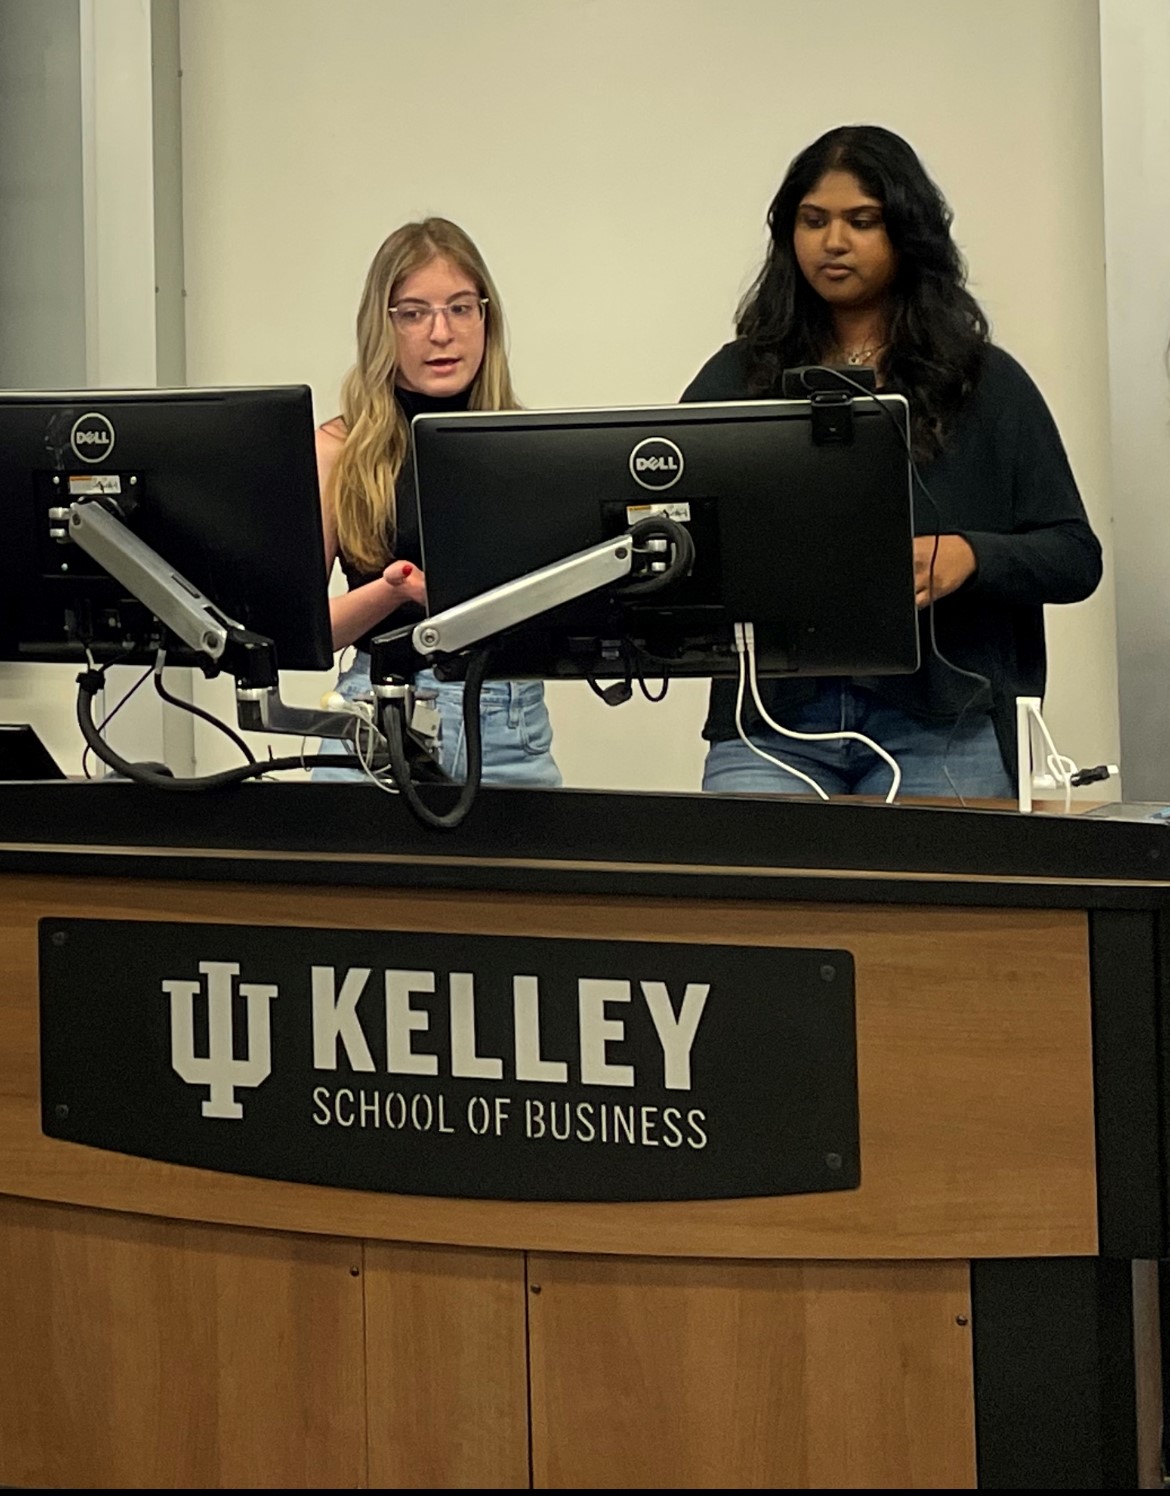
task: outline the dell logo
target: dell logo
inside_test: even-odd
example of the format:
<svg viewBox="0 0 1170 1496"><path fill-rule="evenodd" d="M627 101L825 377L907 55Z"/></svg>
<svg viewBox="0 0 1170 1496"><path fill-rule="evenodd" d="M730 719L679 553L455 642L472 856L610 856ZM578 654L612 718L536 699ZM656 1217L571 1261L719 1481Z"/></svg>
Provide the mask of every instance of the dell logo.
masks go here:
<svg viewBox="0 0 1170 1496"><path fill-rule="evenodd" d="M640 486L652 491L659 491L667 489L674 485L682 475L685 460L681 451L672 441L658 437L649 437L638 443L630 454L629 464L631 475Z"/></svg>
<svg viewBox="0 0 1170 1496"><path fill-rule="evenodd" d="M113 450L115 439L114 429L107 416L94 412L83 414L74 424L70 436L70 444L75 455L84 462L97 463L108 457Z"/></svg>

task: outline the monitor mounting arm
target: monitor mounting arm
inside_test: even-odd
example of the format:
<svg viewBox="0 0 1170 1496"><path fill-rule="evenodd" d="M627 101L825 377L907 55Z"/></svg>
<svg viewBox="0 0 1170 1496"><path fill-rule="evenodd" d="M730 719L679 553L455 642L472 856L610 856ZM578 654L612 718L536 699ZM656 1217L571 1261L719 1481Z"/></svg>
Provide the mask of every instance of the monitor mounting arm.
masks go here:
<svg viewBox="0 0 1170 1496"><path fill-rule="evenodd" d="M228 616L135 534L108 504L95 497L50 510L51 535L61 543L73 542L127 589L163 626L206 662L200 665L210 676L224 669L236 679L238 723L243 729L306 737L350 738L355 722L352 714L291 706L281 701L275 648L271 640L250 631Z"/></svg>
<svg viewBox="0 0 1170 1496"><path fill-rule="evenodd" d="M599 590L611 589L621 597L637 596L664 588L691 570L695 549L689 531L664 515L652 515L632 526L629 532L511 580L421 622L374 638L371 647L371 678L380 727L387 742L393 771L411 812L427 826L450 830L461 824L477 795L482 769L482 748L479 703L481 686L488 669L490 645L500 635L562 605ZM421 667L460 655L469 655L463 694L463 730L466 749L466 777L455 803L442 813L426 804L405 772L404 744L414 708L413 676Z"/></svg>
<svg viewBox="0 0 1170 1496"><path fill-rule="evenodd" d="M625 533L508 582L423 620L415 626L376 637L372 643L372 679L375 696L384 702L401 699L405 678L421 665L462 654L546 612L600 589L612 588L618 597L634 597L662 589L690 570L694 554L690 532L664 515L654 515L640 521Z"/></svg>

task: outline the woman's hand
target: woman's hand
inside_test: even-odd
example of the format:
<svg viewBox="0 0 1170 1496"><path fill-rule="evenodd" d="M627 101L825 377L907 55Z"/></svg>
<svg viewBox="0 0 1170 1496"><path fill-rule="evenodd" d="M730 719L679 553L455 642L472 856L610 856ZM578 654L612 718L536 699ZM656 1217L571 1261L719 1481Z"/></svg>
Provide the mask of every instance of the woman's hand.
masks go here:
<svg viewBox="0 0 1170 1496"><path fill-rule="evenodd" d="M917 607L921 608L954 592L974 574L977 564L973 549L962 536L951 534L937 536L918 536L914 540L915 601Z"/></svg>
<svg viewBox="0 0 1170 1496"><path fill-rule="evenodd" d="M394 607L400 606L404 603L411 602L426 607L426 583L423 571L411 562L393 561L385 568L382 575L385 583L394 590L395 598Z"/></svg>

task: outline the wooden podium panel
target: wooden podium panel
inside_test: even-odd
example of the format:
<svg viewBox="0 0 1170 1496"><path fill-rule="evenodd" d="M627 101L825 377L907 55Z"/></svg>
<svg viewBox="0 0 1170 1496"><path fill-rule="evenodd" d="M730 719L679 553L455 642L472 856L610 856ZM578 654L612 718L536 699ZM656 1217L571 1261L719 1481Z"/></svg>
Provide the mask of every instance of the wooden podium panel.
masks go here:
<svg viewBox="0 0 1170 1496"><path fill-rule="evenodd" d="M0 1198L0 1485L39 1488L526 1488L529 1484L525 1267L523 1254L412 1247L211 1227Z"/></svg>
<svg viewBox="0 0 1170 1496"><path fill-rule="evenodd" d="M535 1487L588 1489L613 1486L615 1471L637 1488L967 1488L976 1485L968 1264L959 1262L759 1264L643 1259L636 1261L544 1255L531 1258L533 1478Z"/></svg>
<svg viewBox="0 0 1170 1496"><path fill-rule="evenodd" d="M1160 1483L1157 1263L1167 1255L1165 982L1170 948L1170 846L1161 827L914 807L819 806L744 797L650 797L487 791L466 826L439 840L344 786L255 786L202 798L116 787L0 787L0 1236L0 1486L291 1488L1136 1488ZM671 1200L640 1184L615 1204L583 1174L532 1189L521 1160L514 1177L534 1200L461 1198L464 1180L384 1174L377 1150L299 1149L271 1119L218 1155L184 1144L199 1124L185 1063L134 1015L202 962L200 925L242 925L241 962L252 939L297 952L275 978L305 1012L304 974L326 947L348 965L395 968L421 955L445 980L482 937L667 945L688 971L695 946L728 948L730 990L812 1001L804 987L743 976L752 971L804 966L827 982L833 952L848 952L856 1028L857 1188L720 1199L691 1183ZM720 1089L763 1108L724 1134L777 1157L790 1139L777 1098L813 1116L786 1083L811 1052L785 1040L746 1041L717 1046L753 1063L720 1072ZM330 1064L302 1065L315 1026L283 1029L265 1098ZM398 1075L367 1011L376 1064L347 1063L380 1096ZM255 1166L307 1178L449 1190L429 1196L252 1177ZM500 1025L482 1035L515 1095L522 1068ZM91 1095L134 1125L105 1133L81 1125ZM222 1173L115 1152L158 1144L158 1151L219 1163ZM572 1040L550 1027L547 1057L573 1063ZM507 1007L510 963L479 994ZM68 922L133 922L73 941ZM616 1178L623 1155L597 1154Z"/></svg>
<svg viewBox="0 0 1170 1496"><path fill-rule="evenodd" d="M0 1481L15 1487L350 1488L366 1485L365 1384L361 1243L313 1236L252 1232L102 1213L0 1197Z"/></svg>
<svg viewBox="0 0 1170 1496"><path fill-rule="evenodd" d="M1098 1248L1087 920L1084 911L770 904L751 902L357 890L0 877L0 1191L100 1207L298 1232L527 1250L747 1258L952 1258L1093 1254ZM454 932L847 949L855 961L862 1170L860 1189L815 1195L619 1205L493 1201L396 1195L276 1182L140 1160L43 1136L39 1116L37 920L51 914L102 919L157 919L333 928Z"/></svg>
<svg viewBox="0 0 1170 1496"><path fill-rule="evenodd" d="M526 1295L524 1254L369 1243L366 1248L366 1349L369 1385L369 1486L374 1489L520 1488L529 1486Z"/></svg>

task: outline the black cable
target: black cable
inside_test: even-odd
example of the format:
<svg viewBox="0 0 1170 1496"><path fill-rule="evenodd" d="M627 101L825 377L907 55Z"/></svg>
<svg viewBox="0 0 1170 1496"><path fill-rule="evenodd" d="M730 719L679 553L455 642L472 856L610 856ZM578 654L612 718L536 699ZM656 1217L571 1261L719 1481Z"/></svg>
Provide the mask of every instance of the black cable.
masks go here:
<svg viewBox="0 0 1170 1496"><path fill-rule="evenodd" d="M621 648L624 671L623 678L603 687L599 682L597 672L587 664L585 667L585 678L592 692L608 706L615 707L623 704L632 698L632 676L628 638L622 637L617 641Z"/></svg>
<svg viewBox="0 0 1170 1496"><path fill-rule="evenodd" d="M622 642L626 657L628 674L627 679L632 675L637 682L642 695L649 702L658 703L666 697L670 685L669 662L657 659L627 636ZM644 666L647 662L654 666L661 682L661 689L656 693L651 692L647 684Z"/></svg>
<svg viewBox="0 0 1170 1496"><path fill-rule="evenodd" d="M96 728L99 735L103 732L118 713L145 682L152 669L147 669L139 678L124 694ZM88 766L88 760L91 749L88 743L83 753L81 766L84 776L87 780L92 778ZM104 686L105 671L109 667L101 667L99 672Z"/></svg>
<svg viewBox="0 0 1170 1496"><path fill-rule="evenodd" d="M668 543L667 560L663 570L614 585L611 589L614 596L620 599L656 592L689 574L693 567L695 556L694 540L689 531L678 522L662 514L648 516L631 526L629 533L633 550L647 554L644 542L653 539L665 539Z"/></svg>
<svg viewBox="0 0 1170 1496"><path fill-rule="evenodd" d="M453 830L465 819L477 796L482 774L482 737L480 711L481 690L490 659L490 650L485 648L475 652L467 669L463 686L463 716L467 763L465 780L455 804L445 813L436 812L426 804L412 780L406 745L406 731L401 707L393 703L383 708L382 721L395 782L410 811L422 824L435 829Z"/></svg>
<svg viewBox="0 0 1170 1496"><path fill-rule="evenodd" d="M160 651L160 657L153 668L156 693L164 702L190 713L218 729L240 749L248 763L255 764L258 760L244 739L227 724L204 709L169 692L163 684L162 672L165 667L165 651Z"/></svg>
<svg viewBox="0 0 1170 1496"><path fill-rule="evenodd" d="M229 786L276 771L304 768L303 755L244 765L211 775L180 779L125 759L103 741L92 714L93 699L102 684L101 671L87 669L78 676L77 720L84 739L99 759L125 778L148 787L178 792L197 792ZM333 754L314 757L314 766L353 768L352 754Z"/></svg>
<svg viewBox="0 0 1170 1496"><path fill-rule="evenodd" d="M85 651L87 660L91 669L99 670L103 678L103 690L105 673L113 666L122 663L131 651L124 651L98 666L91 651L92 639L82 638L75 634L69 634L69 641L80 645ZM109 723L129 698L145 681L145 673L105 717L98 727L98 732L104 732ZM90 750L87 744L80 763L85 779L92 779L88 766Z"/></svg>
<svg viewBox="0 0 1170 1496"><path fill-rule="evenodd" d="M666 697L670 682L670 677L663 661L656 660L626 635L617 641L621 649L624 671L622 678L605 687L600 684L596 670L586 667L583 676L593 692L609 706L620 706L632 698L635 679L641 693L648 702L659 703ZM655 693L649 690L643 668L644 659L661 669L661 689Z"/></svg>
<svg viewBox="0 0 1170 1496"><path fill-rule="evenodd" d="M1078 770L1070 776L1071 786L1078 787L1107 780L1115 770L1113 766L1105 765L1098 765Z"/></svg>
<svg viewBox="0 0 1170 1496"><path fill-rule="evenodd" d="M663 557L665 562L661 571L653 571L626 582L614 584L610 589L611 596L620 601L656 593L692 572L695 558L694 540L689 531L678 522L661 513L639 520L629 529L631 548L641 556L655 560ZM607 686L601 686L597 671L587 666L583 670L584 677L593 693L609 706L619 706L632 698L635 677L643 696L650 702L659 702L666 696L669 680L664 671L661 690L656 694L649 692L640 663L641 650L627 634L618 639L624 668L622 677ZM665 539L669 548L663 553L650 551L646 542L652 539Z"/></svg>
<svg viewBox="0 0 1170 1496"><path fill-rule="evenodd" d="M636 670L636 678L641 692L645 699L652 703L659 703L666 697L670 683L670 677L665 671L661 676L661 689L656 693L652 693L648 688L644 674L639 666Z"/></svg>
<svg viewBox="0 0 1170 1496"><path fill-rule="evenodd" d="M947 762L956 733L966 714L984 692L992 705L994 698L990 679L980 673L958 666L943 653L937 641L933 584L935 563L941 538L942 518L940 507L921 476L914 459L909 435L888 407L882 401L879 391L869 389L834 366L815 365L809 369L831 375L877 405L878 409L891 421L906 451L912 478L930 505L935 519L934 541L928 573L929 596L927 606L928 635L932 653L943 666L955 674L977 682L976 688L961 708L951 728L944 751L942 768L947 780L961 806L967 805L952 777ZM806 379L802 375L802 382L808 388Z"/></svg>

